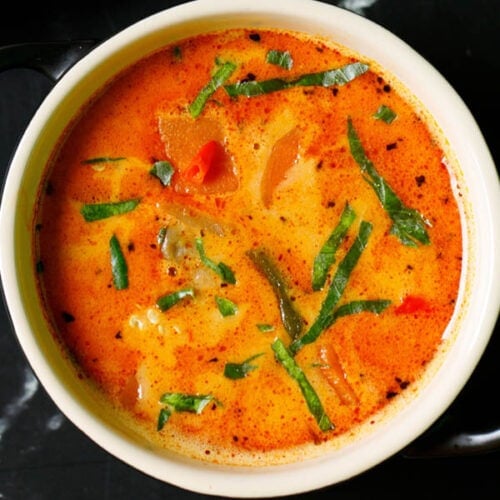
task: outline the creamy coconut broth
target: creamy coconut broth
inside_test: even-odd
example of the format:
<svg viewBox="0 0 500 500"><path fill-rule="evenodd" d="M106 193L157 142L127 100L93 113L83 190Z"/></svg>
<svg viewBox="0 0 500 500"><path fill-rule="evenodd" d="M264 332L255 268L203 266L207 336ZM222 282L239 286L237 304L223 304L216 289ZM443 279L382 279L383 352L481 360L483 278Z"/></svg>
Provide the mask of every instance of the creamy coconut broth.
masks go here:
<svg viewBox="0 0 500 500"><path fill-rule="evenodd" d="M107 85L82 110L61 139L46 172L35 218L35 257L42 300L53 329L83 378L98 389L115 413L151 442L204 460L236 464L286 461L298 450L341 439L382 410L416 391L425 370L443 343L443 334L453 313L460 279L462 250L460 218L442 140L412 98L375 64L322 40L277 31L233 30L194 37L171 45L138 62Z"/></svg>

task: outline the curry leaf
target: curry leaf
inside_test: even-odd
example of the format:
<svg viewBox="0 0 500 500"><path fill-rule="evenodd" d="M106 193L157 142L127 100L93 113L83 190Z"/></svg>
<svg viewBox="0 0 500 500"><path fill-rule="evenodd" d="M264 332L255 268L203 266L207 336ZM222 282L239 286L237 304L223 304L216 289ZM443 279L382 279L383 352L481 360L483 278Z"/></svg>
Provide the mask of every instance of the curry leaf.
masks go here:
<svg viewBox="0 0 500 500"><path fill-rule="evenodd" d="M157 299L156 303L160 310L164 312L172 307L183 299L187 297L194 297L194 288L184 288L168 294L164 295Z"/></svg>
<svg viewBox="0 0 500 500"><path fill-rule="evenodd" d="M201 238L197 238L195 242L196 243L196 247L200 256L201 260L205 266L212 270L220 276L224 282L231 284L235 284L236 280L235 276L231 268L227 265L222 262L217 263L212 260L206 256L204 248L203 241Z"/></svg>
<svg viewBox="0 0 500 500"><path fill-rule="evenodd" d="M139 199L131 199L129 200L109 203L87 204L83 205L80 211L86 222L91 222L130 212L136 208L140 201Z"/></svg>
<svg viewBox="0 0 500 500"><path fill-rule="evenodd" d="M109 244L111 261L111 267L113 279L113 283L116 289L120 290L128 288L128 267L120 245L119 241L115 235L113 235L110 240Z"/></svg>
<svg viewBox="0 0 500 500"><path fill-rule="evenodd" d="M259 353L247 359L241 363L226 363L224 370L224 376L234 380L244 378L248 375L248 373L258 368L257 365L251 364L251 361L263 355L263 353Z"/></svg>

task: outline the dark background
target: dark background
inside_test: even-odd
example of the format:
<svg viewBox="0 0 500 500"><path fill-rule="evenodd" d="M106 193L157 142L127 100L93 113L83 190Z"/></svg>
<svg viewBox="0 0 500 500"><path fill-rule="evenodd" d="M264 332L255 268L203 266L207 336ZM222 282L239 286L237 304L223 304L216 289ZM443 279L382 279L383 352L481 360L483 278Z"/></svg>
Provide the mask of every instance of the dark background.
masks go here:
<svg viewBox="0 0 500 500"><path fill-rule="evenodd" d="M160 482L132 469L95 445L62 415L36 380L17 343L5 309L0 302L0 499L40 500L77 499L192 499L205 497ZM499 155L500 0L375 0L339 1L326 2L352 9L389 29L413 47L439 70L457 91L474 115L487 141L496 164L500 166ZM500 498L500 449L487 453L441 458L408 458L405 453L398 454L368 472L341 484L299 496L312 499L445 498ZM9 2L10 13L3 4L0 20L0 46L19 42L85 39L103 40L144 17L181 2L148 0L132 1L109 1L104 2L58 3L52 1L38 2L29 6L23 2ZM493 429L500 420L497 360L500 355L499 325L483 358L466 387L437 426L440 440L456 429L478 434ZM0 73L0 183L5 176L11 156L28 122L53 85L45 75L30 69L10 69ZM427 441L420 439L417 448L428 454Z"/></svg>

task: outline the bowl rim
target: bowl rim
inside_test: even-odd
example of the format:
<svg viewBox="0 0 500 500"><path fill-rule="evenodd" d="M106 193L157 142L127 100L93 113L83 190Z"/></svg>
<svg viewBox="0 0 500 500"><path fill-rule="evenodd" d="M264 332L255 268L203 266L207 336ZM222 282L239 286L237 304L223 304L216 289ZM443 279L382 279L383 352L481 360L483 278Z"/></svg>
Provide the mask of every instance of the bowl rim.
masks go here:
<svg viewBox="0 0 500 500"><path fill-rule="evenodd" d="M462 100L440 73L407 44L378 24L354 13L316 0L276 0L272 3L249 0L193 0L156 13L126 28L99 45L72 67L54 87L42 104L29 124L13 157L5 183L0 210L0 224L7 236L0 248L0 271L6 305L20 345L37 377L59 408L77 427L106 451L144 473L173 485L198 493L236 497L268 497L301 493L332 485L361 473L397 452L427 429L450 405L470 376L486 347L497 317L500 304L500 283L493 282L500 270L497 243L500 239L500 229L492 217L500 211L500 190L494 164L484 139L472 115ZM187 460L169 461L167 467L164 457L119 435L95 416L82 409L53 371L31 332L32 326L25 309L22 289L19 285L19 268L16 241L19 224L13 216L19 203L19 195L24 179L24 165L29 163L34 139L39 136L63 97L77 87L81 78L106 62L116 52L142 38L145 33L158 33L192 22L193 17L206 20L234 18L239 15L255 19L276 18L285 13L283 24L294 19L297 25L315 27L328 31L340 26L333 37L342 45L351 46L344 41L357 30L359 39L373 41L371 52L385 56L374 60L386 59L389 45L395 66L381 64L405 84L413 77L417 86L428 85L434 90L424 102L431 109L441 106L450 113L446 123L456 122L460 130L452 138L460 153L478 172L473 196L484 198L475 201L475 210L489 215L483 220L476 219L475 235L481 238L481 246L474 249L481 293L472 306L477 313L468 319L469 339L457 343L455 359L446 358L444 365L450 370L460 369L459 374L441 381L432 380L430 385L440 393L431 398L427 390L426 406L418 412L403 410L393 422L383 444L375 443L376 435L368 437L367 444L372 449L360 465L356 447L351 447L336 456L336 470L332 472L331 457L322 457L295 464L254 469L245 467L231 468L198 463ZM456 143L459 136L463 138L461 144Z"/></svg>

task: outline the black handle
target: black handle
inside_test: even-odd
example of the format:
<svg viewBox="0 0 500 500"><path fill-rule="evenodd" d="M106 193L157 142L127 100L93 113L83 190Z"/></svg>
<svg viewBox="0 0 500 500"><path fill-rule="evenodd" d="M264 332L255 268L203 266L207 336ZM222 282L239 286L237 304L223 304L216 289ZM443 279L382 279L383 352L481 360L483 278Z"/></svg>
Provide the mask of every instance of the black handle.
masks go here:
<svg viewBox="0 0 500 500"><path fill-rule="evenodd" d="M39 71L55 82L59 80L67 70L94 48L100 42L96 40L77 40L75 41L65 41L33 42L2 46L0 48L0 71L15 68L30 68Z"/></svg>

